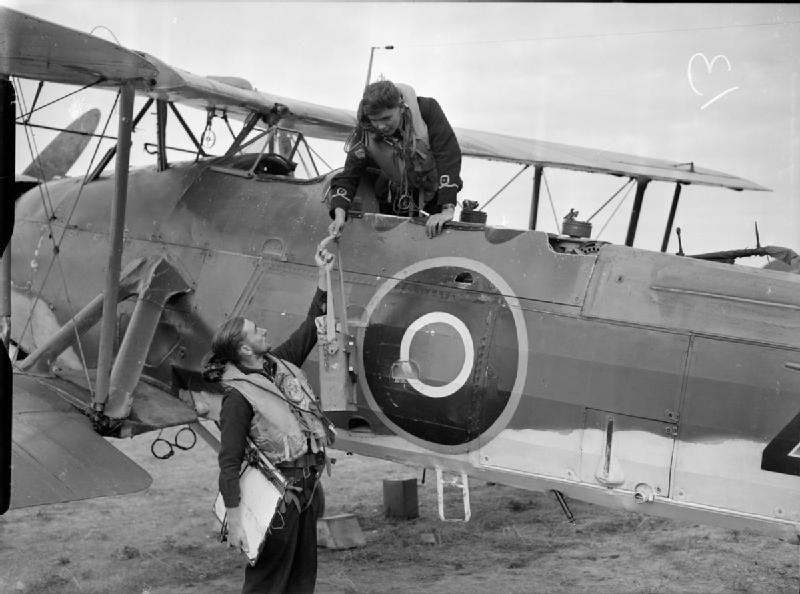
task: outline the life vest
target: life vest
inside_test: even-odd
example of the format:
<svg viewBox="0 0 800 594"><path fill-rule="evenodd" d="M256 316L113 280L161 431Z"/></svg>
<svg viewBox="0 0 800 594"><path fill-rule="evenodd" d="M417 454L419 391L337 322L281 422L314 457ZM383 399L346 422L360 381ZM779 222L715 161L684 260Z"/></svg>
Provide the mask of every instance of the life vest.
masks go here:
<svg viewBox="0 0 800 594"><path fill-rule="evenodd" d="M267 457L274 464L294 460L306 453L309 446L314 454L332 443L332 434L328 431L326 421L317 403L313 392L303 371L289 362L272 357L277 366L274 381L259 373L245 374L234 365L227 364L221 378L222 385L235 389L244 396L253 408L254 413L249 432L250 439Z"/></svg>
<svg viewBox="0 0 800 594"><path fill-rule="evenodd" d="M407 195L414 189L420 189L421 205L431 199L438 189L439 185L438 173L435 159L431 151L427 126L422 117L414 89L409 85L397 83L403 99L400 128L402 136L401 142L387 139L377 132L367 129L364 136L364 143L367 153L391 181L396 190Z"/></svg>

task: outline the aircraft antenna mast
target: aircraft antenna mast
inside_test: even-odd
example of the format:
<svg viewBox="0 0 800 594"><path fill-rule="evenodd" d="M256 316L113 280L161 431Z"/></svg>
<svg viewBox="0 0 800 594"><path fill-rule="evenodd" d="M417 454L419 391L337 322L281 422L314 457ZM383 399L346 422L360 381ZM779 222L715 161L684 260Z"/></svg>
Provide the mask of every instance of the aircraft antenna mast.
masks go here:
<svg viewBox="0 0 800 594"><path fill-rule="evenodd" d="M365 88L370 84L371 74L372 67L373 63L374 51L377 49L393 50L395 46L391 45L384 46L371 46L368 66L366 79Z"/></svg>

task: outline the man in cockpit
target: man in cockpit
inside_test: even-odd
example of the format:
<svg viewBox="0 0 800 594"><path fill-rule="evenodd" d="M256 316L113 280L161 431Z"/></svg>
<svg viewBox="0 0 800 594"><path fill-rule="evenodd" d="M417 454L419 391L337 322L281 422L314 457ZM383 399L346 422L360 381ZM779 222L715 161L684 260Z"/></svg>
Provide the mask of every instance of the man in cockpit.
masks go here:
<svg viewBox="0 0 800 594"><path fill-rule="evenodd" d="M417 97L412 87L383 80L367 85L357 111L358 123L346 145L347 155L343 171L333 177L330 192L330 213L333 220L329 228L330 235L338 236L344 227L349 209L362 177L369 167L378 167L381 172L375 184L375 193L382 213L412 216L427 215L426 232L430 238L441 233L444 223L453 219L457 195L463 185L460 175L461 163L461 151L456 137L444 113L436 100L428 97Z"/></svg>

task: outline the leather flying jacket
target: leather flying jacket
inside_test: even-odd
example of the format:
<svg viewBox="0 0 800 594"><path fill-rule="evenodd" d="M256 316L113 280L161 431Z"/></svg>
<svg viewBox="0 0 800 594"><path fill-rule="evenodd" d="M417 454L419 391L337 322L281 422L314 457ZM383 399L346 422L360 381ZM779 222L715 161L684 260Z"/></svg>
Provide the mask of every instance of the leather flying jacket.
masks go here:
<svg viewBox="0 0 800 594"><path fill-rule="evenodd" d="M354 199L362 177L370 165L378 165L395 187L394 191L422 189L423 201L428 201L432 194L436 194L436 201L439 205L456 204L458 193L463 185L460 175L461 163L461 151L452 128L437 101L429 97L418 97L409 85L397 84L404 98L401 126L401 139L386 139L372 130L367 119L359 112L359 122L346 145L347 155L343 170L333 175L327 195L330 214L333 218L335 208L342 208L347 214ZM403 188L403 174L409 187ZM411 159L407 158L405 149L411 152Z"/></svg>
<svg viewBox="0 0 800 594"><path fill-rule="evenodd" d="M391 181L396 191L409 197L413 189L420 189L421 204L427 202L437 191L439 182L436 162L430 148L427 126L422 117L416 95L412 87L404 84L396 84L403 97L400 128L401 139L388 139L365 125L364 144L367 153Z"/></svg>

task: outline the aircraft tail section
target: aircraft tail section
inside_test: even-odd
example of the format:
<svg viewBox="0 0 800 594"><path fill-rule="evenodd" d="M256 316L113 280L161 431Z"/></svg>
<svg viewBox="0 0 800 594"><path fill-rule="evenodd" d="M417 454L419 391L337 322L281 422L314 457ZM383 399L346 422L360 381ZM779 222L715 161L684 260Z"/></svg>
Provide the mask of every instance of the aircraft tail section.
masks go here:
<svg viewBox="0 0 800 594"><path fill-rule="evenodd" d="M84 151L96 130L101 116L100 110L95 108L85 112L75 120L44 148L24 170L21 174L15 175L13 196L15 200L32 188L42 183L66 176L69 171Z"/></svg>
<svg viewBox="0 0 800 594"><path fill-rule="evenodd" d="M22 172L22 176L30 176L44 182L49 181L57 177L64 177L85 149L98 126L100 119L100 110L95 108L87 111L75 120L41 151L32 163Z"/></svg>
<svg viewBox="0 0 800 594"><path fill-rule="evenodd" d="M22 374L14 374L14 415L11 453L12 463L10 509L131 493L147 488L153 481L147 472L93 431L90 419L78 412L69 401L82 398L76 385L61 379Z"/></svg>

